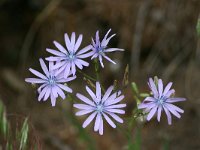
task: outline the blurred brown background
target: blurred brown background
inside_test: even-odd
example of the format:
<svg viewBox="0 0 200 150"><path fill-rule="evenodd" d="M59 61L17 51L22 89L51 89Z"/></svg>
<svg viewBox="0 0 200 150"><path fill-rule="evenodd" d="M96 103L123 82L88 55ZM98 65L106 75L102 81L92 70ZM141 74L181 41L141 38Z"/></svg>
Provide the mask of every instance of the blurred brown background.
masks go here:
<svg viewBox="0 0 200 150"><path fill-rule="evenodd" d="M89 44L91 39L95 34L96 30L100 30L101 37L112 27L112 33L118 33L110 42L110 47L115 47L124 48L125 52L117 52L109 55L112 59L116 61L118 65L113 65L105 61L105 69L102 70L102 80L106 87L113 83L114 78L118 80L120 85L122 80L126 64L130 64L130 81L135 81L142 91L149 91L146 83L148 78L156 75L163 79L165 84L169 81L173 81L177 96L185 97L189 100L178 105L186 110L181 119L174 118L172 126L168 126L165 116L161 119L161 123L157 123L156 119L144 124L141 135L142 141L142 149L147 150L157 150L164 149L162 145L167 142L169 150L196 150L200 149L200 98L199 94L200 88L200 38L197 37L196 26L200 10L200 0L70 0L0 0L0 22L1 26L0 31L0 97L6 105L8 113L29 116L33 131L33 135L37 137L40 142L42 149L49 150L64 149L69 150L84 149L88 149L88 143L83 140L79 131L75 125L74 118L81 124L84 118L77 118L71 115L74 111L72 108L72 102L58 100L56 108L52 108L49 101L39 103L34 89L28 84L24 82L24 78L32 76L27 69L30 67L40 70L38 58L49 56L45 49L48 48L54 48L53 40L57 40L64 45L64 33L68 33L75 32L84 36L82 46ZM101 149L116 150L126 149L127 140L118 129L111 129L111 127L106 127L104 136L100 136L93 132L93 127L91 126L86 129L87 135L92 138L96 149L101 150ZM130 115L132 110L135 106L135 102L130 88L124 91L126 98L126 103L128 104L126 117ZM77 92L81 92L86 83L80 77L70 85ZM94 74L92 65L84 70L87 73ZM68 111L68 115L62 114L61 107ZM134 129L132 134L135 134Z"/></svg>

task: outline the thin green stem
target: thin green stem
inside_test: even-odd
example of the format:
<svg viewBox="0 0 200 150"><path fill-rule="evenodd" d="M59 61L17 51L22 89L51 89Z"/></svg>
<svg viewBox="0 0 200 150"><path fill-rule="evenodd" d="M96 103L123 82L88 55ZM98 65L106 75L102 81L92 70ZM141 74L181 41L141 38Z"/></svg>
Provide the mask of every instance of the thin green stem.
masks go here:
<svg viewBox="0 0 200 150"><path fill-rule="evenodd" d="M99 68L99 63L97 59L94 60L95 66L95 68L96 78L98 82L100 80L99 71L100 71Z"/></svg>
<svg viewBox="0 0 200 150"><path fill-rule="evenodd" d="M76 70L80 73L86 78L96 82L96 81L97 80L92 77L88 75L80 70Z"/></svg>

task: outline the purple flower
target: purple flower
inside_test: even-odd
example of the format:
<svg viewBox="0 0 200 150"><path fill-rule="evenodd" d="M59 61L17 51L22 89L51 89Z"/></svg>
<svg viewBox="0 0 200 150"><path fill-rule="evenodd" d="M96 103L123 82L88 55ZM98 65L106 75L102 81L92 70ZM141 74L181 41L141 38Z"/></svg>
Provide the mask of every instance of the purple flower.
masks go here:
<svg viewBox="0 0 200 150"><path fill-rule="evenodd" d="M138 107L140 109L145 109L145 112L148 112L147 118L148 122L154 115L157 111L157 118L158 122L160 122L161 114L162 111L164 110L167 116L169 126L170 124L171 126L172 120L171 114L172 114L178 118L179 118L182 116L178 113L184 113L184 110L181 109L173 104L172 103L183 101L187 100L184 98L177 98L171 97L175 92L175 90L174 89L170 89L172 85L172 82L168 83L166 87L164 89L163 84L163 83L161 79L158 80L158 85L156 85L152 78L149 78L149 82L148 84L153 94L153 97L146 97L143 103L139 104Z"/></svg>
<svg viewBox="0 0 200 150"><path fill-rule="evenodd" d="M86 89L89 94L91 98L88 98L84 96L81 94L77 93L76 96L82 101L87 104L76 104L72 105L76 108L80 109L81 110L77 112L76 115L79 116L91 113L87 119L84 122L82 126L84 128L90 124L92 120L96 117L94 127L94 131L99 131L99 135L103 135L103 117L109 124L111 127L116 128L116 126L112 120L111 121L110 117L120 123L123 123L123 120L117 115L115 114L125 114L125 111L120 108L122 108L126 107L126 104L118 104L123 98L124 100L124 95L121 95L121 92L116 92L112 94L110 93L112 92L114 87L112 86L110 86L107 90L104 95L102 95L101 90L100 83L98 82L96 82L96 93L95 93L87 86L86 85Z"/></svg>
<svg viewBox="0 0 200 150"><path fill-rule="evenodd" d="M102 62L102 57L103 57L109 61L114 64L117 64L107 56L106 57L106 53L112 52L115 51L124 51L124 49L114 48L108 48L107 46L111 38L115 36L117 34L114 34L109 37L107 37L111 30L111 28L106 34L101 42L100 41L99 35L99 31L96 32L96 40L94 41L93 37L92 40L92 46L93 46L92 48L93 52L94 52L92 57L91 59L97 58L98 56L101 66L104 67L103 60Z"/></svg>
<svg viewBox="0 0 200 150"><path fill-rule="evenodd" d="M46 60L51 61L56 61L56 65L52 68L54 69L58 69L58 73L64 71L64 77L66 78L71 71L74 76L76 72L76 65L79 69L83 69L83 66L89 66L89 63L81 59L89 57L92 55L92 52L86 53L93 47L90 45L85 47L78 52L78 48L80 47L82 40L83 35L79 35L79 36L76 42L75 39L75 33L73 32L71 36L71 41L67 33L64 35L65 39L65 43L67 48L66 50L62 45L55 41L54 42L55 46L57 47L59 51L47 48L46 51L56 56L53 56L46 58Z"/></svg>
<svg viewBox="0 0 200 150"><path fill-rule="evenodd" d="M57 74L56 70L52 70L53 64L53 62L49 62L49 70L46 65L42 59L40 59L40 64L44 74L41 73L35 70L30 68L30 72L37 76L39 78L26 78L25 81L31 83L41 84L39 88L38 87L39 98L38 96L38 101L40 101L43 99L45 102L50 96L52 106L55 106L56 102L56 99L59 95L63 100L66 97L64 92L63 91L63 90L67 92L72 93L72 89L65 85L62 84L72 80L73 80L77 77L75 76L64 78L62 73L58 74Z"/></svg>

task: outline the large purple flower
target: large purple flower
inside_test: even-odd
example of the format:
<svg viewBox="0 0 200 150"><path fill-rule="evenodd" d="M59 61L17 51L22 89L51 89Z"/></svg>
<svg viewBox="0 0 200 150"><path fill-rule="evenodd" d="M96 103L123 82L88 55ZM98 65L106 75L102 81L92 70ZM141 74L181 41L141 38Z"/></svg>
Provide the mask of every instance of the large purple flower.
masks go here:
<svg viewBox="0 0 200 150"><path fill-rule="evenodd" d="M124 49L114 48L108 48L107 46L111 38L115 36L117 34L114 34L109 37L108 36L109 32L110 34L111 28L106 34L101 42L99 36L99 31L96 32L96 40L94 41L93 37L92 40L92 47L93 45L92 49L94 53L93 54L92 59L99 57L98 58L102 67L104 67L104 65L102 59L103 57L109 61L114 64L117 64L107 56L106 57L106 53L117 51L124 51Z"/></svg>
<svg viewBox="0 0 200 150"><path fill-rule="evenodd" d="M69 73L72 72L74 76L76 72L76 65L79 69L83 69L83 66L89 66L89 63L81 59L89 57L92 55L92 52L88 52L92 47L91 45L87 46L79 51L78 50L81 44L83 35L79 35L79 36L76 42L75 39L75 33L73 32L71 36L71 41L67 33L64 35L65 39L65 43L67 48L66 50L62 45L55 41L54 42L55 46L57 47L59 51L47 48L46 50L50 53L56 56L51 56L47 58L46 59L46 60L51 61L56 61L56 64L53 69L58 69L58 72L60 72L64 71L64 77L66 78Z"/></svg>
<svg viewBox="0 0 200 150"><path fill-rule="evenodd" d="M67 78L63 78L63 74L62 73L58 74L56 71L58 70L52 70L53 64L53 62L49 62L49 70L46 65L42 59L40 59L40 64L44 74L41 73L31 68L29 69L31 73L32 73L38 77L39 78L26 78L25 81L31 83L41 84L39 88L38 87L39 98L38 96L38 101L40 101L43 99L45 102L50 96L52 106L55 106L56 102L56 99L59 95L63 100L66 97L64 92L63 91L63 90L67 92L72 93L72 89L65 85L62 84L72 80L73 80L77 77L76 76L68 77L67 75Z"/></svg>
<svg viewBox="0 0 200 150"><path fill-rule="evenodd" d="M88 98L84 96L81 94L77 93L76 96L82 101L87 104L74 104L74 107L79 109L81 110L77 112L76 115L79 116L91 113L87 119L85 121L82 126L84 128L90 124L92 120L96 117L95 123L94 126L94 131L99 131L99 135L103 135L103 118L114 128L116 128L116 126L112 120L109 118L111 117L115 120L120 123L123 123L123 120L117 115L115 114L125 114L125 111L120 108L122 108L126 107L126 104L118 104L123 98L124 100L124 95L121 95L121 92L114 92L112 95L111 92L112 92L114 87L112 86L110 86L107 90L104 95L102 95L101 90L100 83L98 82L96 82L96 93L94 93L87 85L86 88L87 92L88 92L91 97L92 98Z"/></svg>
<svg viewBox="0 0 200 150"><path fill-rule="evenodd" d="M147 118L148 122L154 115L157 111L157 118L158 122L160 122L161 114L162 111L164 110L167 116L169 126L170 124L171 126L172 120L171 114L172 114L178 118L179 118L182 116L178 113L184 113L184 110L183 110L176 106L171 103L173 103L187 100L184 98L175 98L170 96L175 93L175 91L174 89L170 89L172 85L172 82L168 83L166 87L164 89L163 84L163 83L161 79L158 80L158 84L156 85L152 78L150 78L148 84L153 94L153 97L146 97L143 103L139 104L138 108L141 109L145 109L145 112L148 112Z"/></svg>

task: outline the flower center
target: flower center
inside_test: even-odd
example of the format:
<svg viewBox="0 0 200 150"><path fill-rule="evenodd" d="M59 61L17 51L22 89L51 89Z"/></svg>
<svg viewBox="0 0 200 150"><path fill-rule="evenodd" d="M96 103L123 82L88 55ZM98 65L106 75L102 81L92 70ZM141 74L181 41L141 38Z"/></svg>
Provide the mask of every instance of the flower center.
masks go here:
<svg viewBox="0 0 200 150"><path fill-rule="evenodd" d="M157 103L161 104L161 105L165 102L165 98L163 97L159 97L161 98L157 99Z"/></svg>
<svg viewBox="0 0 200 150"><path fill-rule="evenodd" d="M97 48L98 53L102 55L103 54L104 54L105 47L101 47L101 46Z"/></svg>
<svg viewBox="0 0 200 150"><path fill-rule="evenodd" d="M54 76L50 76L48 81L50 85L54 85L56 83L55 79L56 81L56 77Z"/></svg>
<svg viewBox="0 0 200 150"><path fill-rule="evenodd" d="M96 107L96 108L98 112L102 112L103 110L103 105L102 104L98 104Z"/></svg>
<svg viewBox="0 0 200 150"><path fill-rule="evenodd" d="M68 56L69 60L73 60L75 57L76 56L72 53L71 52Z"/></svg>

